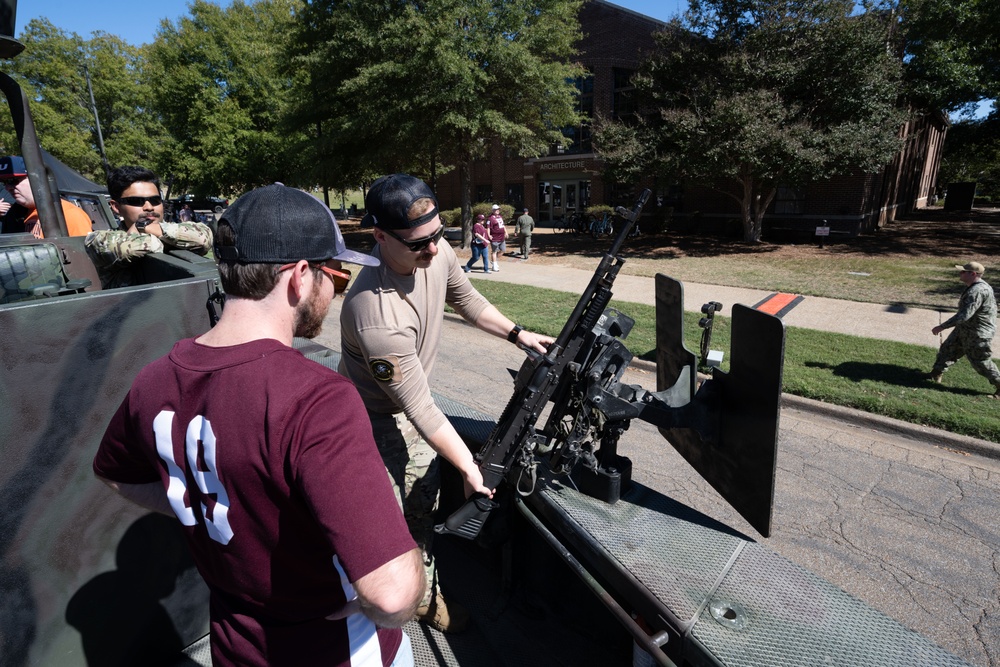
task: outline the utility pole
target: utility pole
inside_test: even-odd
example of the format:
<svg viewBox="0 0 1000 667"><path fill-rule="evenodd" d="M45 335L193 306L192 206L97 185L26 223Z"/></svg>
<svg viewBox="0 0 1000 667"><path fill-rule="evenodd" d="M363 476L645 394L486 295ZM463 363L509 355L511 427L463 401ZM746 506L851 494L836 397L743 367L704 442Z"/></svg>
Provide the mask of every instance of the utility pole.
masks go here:
<svg viewBox="0 0 1000 667"><path fill-rule="evenodd" d="M97 132L98 146L106 178L110 176L110 166L106 155L101 127L90 78L88 65L84 63L83 67L90 99L90 106L95 119L96 128Z"/></svg>

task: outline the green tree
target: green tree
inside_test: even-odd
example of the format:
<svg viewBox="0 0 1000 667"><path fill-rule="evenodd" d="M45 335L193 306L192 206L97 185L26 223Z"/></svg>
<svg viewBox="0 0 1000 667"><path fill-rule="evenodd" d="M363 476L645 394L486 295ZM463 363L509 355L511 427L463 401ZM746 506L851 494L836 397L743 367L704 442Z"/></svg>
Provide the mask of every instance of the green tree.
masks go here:
<svg viewBox="0 0 1000 667"><path fill-rule="evenodd" d="M975 120L964 120L953 125L949 130L944 148L938 182L945 184L957 182L977 182L977 195L991 197L995 206L1000 197L1000 115L994 113L987 118Z"/></svg>
<svg viewBox="0 0 1000 667"><path fill-rule="evenodd" d="M202 194L235 193L277 180L293 185L295 157L287 148L296 138L278 131L290 93L291 80L283 70L283 56L299 0L262 0L249 4L238 0L226 8L203 0L195 0L190 6L190 14L174 23L163 21L154 43L148 46L148 72L160 90L150 101L175 142L169 154L162 157L161 172L173 178L178 187L185 187Z"/></svg>
<svg viewBox="0 0 1000 667"><path fill-rule="evenodd" d="M47 150L70 166L91 177L97 176L103 172L98 154L91 140L94 123L93 117L88 110L88 101L82 67L85 43L79 35L61 30L45 19L32 19L19 37L25 47L24 51L3 68L23 89L30 105L35 126L41 145ZM9 115L5 113L0 119L4 154L19 154L20 150Z"/></svg>
<svg viewBox="0 0 1000 667"><path fill-rule="evenodd" d="M85 62L90 73L91 83L108 161L112 168L129 164L135 164L156 168L163 160L163 155L171 144L171 140L153 107L152 100L163 92L155 80L146 70L144 48L131 45L117 36L99 31L85 45ZM92 126L91 145L98 146L96 126Z"/></svg>
<svg viewBox="0 0 1000 667"><path fill-rule="evenodd" d="M634 78L646 114L628 123L597 119L594 143L616 177L624 179L651 172L710 185L739 204L745 241L760 241L763 217L779 186L795 186L853 171L872 172L884 166L898 148L897 132L903 117L896 106L900 90L901 62L887 50L890 24L880 12L854 13L850 0L692 0L684 24L676 21L657 35L658 47Z"/></svg>
<svg viewBox="0 0 1000 667"><path fill-rule="evenodd" d="M104 183L105 176L99 152L97 125L91 105L84 69L89 67L94 95L109 160L112 165L131 163L150 164L154 159L157 148L165 143L163 129L143 103L150 99L151 89L143 80L141 51L117 37L98 32L88 41L59 29L46 19L33 19L20 36L26 50L4 67L26 92L41 145L68 165L97 182ZM4 153L20 153L9 114L0 114L0 144Z"/></svg>
<svg viewBox="0 0 1000 667"><path fill-rule="evenodd" d="M343 180L363 181L375 174L406 170L432 181L439 168L453 166L460 170L463 214L467 235L471 217L471 161L484 156L494 139L523 156L541 155L553 143L563 141L560 128L578 123L573 80L582 72L570 62L579 33L579 0L428 0L424 2L385 0L360 3L313 0L302 11L291 59L305 71L291 120L295 127L308 128L312 135L299 152L310 156L317 179L340 173Z"/></svg>
<svg viewBox="0 0 1000 667"><path fill-rule="evenodd" d="M905 57L907 94L912 103L922 109L954 111L963 109L969 112L980 99L997 99L1000 94L1000 36L990 27L1000 24L1000 4L994 0L884 0L873 5L896 19L896 40L900 54Z"/></svg>

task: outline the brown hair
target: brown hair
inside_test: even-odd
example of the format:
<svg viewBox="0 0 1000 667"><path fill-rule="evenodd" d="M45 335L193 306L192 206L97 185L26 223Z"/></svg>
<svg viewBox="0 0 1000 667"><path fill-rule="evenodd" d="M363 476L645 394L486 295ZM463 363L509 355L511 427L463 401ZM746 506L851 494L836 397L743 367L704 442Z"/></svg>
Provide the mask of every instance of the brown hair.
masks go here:
<svg viewBox="0 0 1000 667"><path fill-rule="evenodd" d="M277 285L279 273L277 264L242 264L235 262L219 261L218 266L222 287L226 294L233 297L254 300L260 300L266 297ZM218 224L215 242L217 247L234 246L236 240L231 226L223 221Z"/></svg>
<svg viewBox="0 0 1000 667"><path fill-rule="evenodd" d="M423 198L416 199L410 206L407 212L407 220L415 220L423 215L433 207L436 206L436 202L432 199L428 197L421 197Z"/></svg>

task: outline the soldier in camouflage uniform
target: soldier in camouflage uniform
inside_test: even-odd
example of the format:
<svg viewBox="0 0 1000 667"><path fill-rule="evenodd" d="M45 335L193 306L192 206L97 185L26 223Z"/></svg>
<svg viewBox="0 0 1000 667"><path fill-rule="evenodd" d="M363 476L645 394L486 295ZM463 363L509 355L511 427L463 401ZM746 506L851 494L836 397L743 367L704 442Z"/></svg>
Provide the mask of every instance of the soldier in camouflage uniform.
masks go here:
<svg viewBox="0 0 1000 667"><path fill-rule="evenodd" d="M955 327L941 346L932 370L928 375L934 382L940 382L944 372L962 356L967 356L974 369L992 383L996 389L991 398L1000 398L1000 373L992 360L991 343L996 331L997 307L993 288L981 278L986 270L979 262L970 262L962 266L955 265L960 272L960 279L967 286L960 299L958 312L940 325L933 328L932 333L936 335L948 328Z"/></svg>
<svg viewBox="0 0 1000 667"><path fill-rule="evenodd" d="M112 209L121 219L121 229L94 231L87 235L85 246L98 271L104 289L128 286L139 282L132 262L151 253L159 253L172 248L187 250L207 256L213 242L211 230L206 224L194 222L169 223L163 221L164 211L159 179L152 171L139 167L127 166L116 169L109 175L108 184Z"/></svg>

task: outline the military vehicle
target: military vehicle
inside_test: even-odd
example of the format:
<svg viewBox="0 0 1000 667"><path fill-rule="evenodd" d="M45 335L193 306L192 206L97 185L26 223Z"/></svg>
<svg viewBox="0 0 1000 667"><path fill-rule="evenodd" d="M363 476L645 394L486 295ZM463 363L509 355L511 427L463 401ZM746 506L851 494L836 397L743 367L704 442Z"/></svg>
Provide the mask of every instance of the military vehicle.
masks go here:
<svg viewBox="0 0 1000 667"><path fill-rule="evenodd" d="M0 87L8 102L39 213L44 240L25 233L0 235L0 334L4 372L0 384L6 407L0 423L0 526L0 665L153 664L170 658L206 632L208 592L193 569L173 522L121 503L92 480L91 461L112 409L121 401L131 379L144 364L166 353L177 339L202 333L211 326L206 300L218 290L214 261L183 251L148 256L137 265L141 285L105 291L79 237L68 237L59 201L60 188L38 142L26 96L14 80L0 72ZM85 184L71 184L60 193L81 203L95 221L95 229L117 227L103 193ZM24 48L13 37L16 2L0 2L0 57L12 58Z"/></svg>
<svg viewBox="0 0 1000 667"><path fill-rule="evenodd" d="M443 498L442 533L440 563L474 616L474 631L452 638L413 624L408 627L418 664L513 665L961 665L962 661L740 533L629 479L629 461L615 450L632 419L650 421L762 534L770 530L784 337L781 321L744 307L734 313L730 371L697 384L695 356L681 343L682 285L662 275L657 280L657 391L621 383L621 373L632 357L620 342L632 328L628 315L606 308L621 261L617 254L645 199L630 212L622 210L619 235L549 355L529 355L515 380L513 397L499 420L442 397L438 400L500 490L498 506L462 498L450 483ZM79 238L69 238L23 92L10 77L0 73L41 217L45 239L15 233L0 237L0 335L4 413L0 425L0 665L208 665L208 593L187 552L177 520L132 507L94 479L91 463L105 426L141 367L167 352L176 340L207 331L218 300L218 277L213 261L181 250L147 256L138 263L139 285L104 290ZM14 57L22 48L13 38L15 1L0 0L0 58ZM336 367L337 353L314 343L296 341L302 352L318 363ZM513 587L530 592L528 604L511 603Z"/></svg>

